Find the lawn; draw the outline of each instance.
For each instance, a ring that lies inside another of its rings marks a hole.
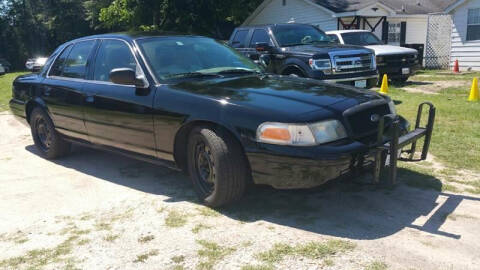
[[[8,109],[8,103],[11,98],[12,92],[11,93],[12,87],[12,83],[14,79],[18,76],[25,74],[25,72],[14,72],[12,73],[8,73],[4,75],[0,76],[0,111],[4,111]]]
[[[435,72],[429,71],[427,76],[422,74],[411,79],[416,82],[420,78],[425,81],[436,81],[443,77],[443,81],[454,80],[460,80],[462,77],[466,85],[459,87],[449,87],[443,88],[439,87],[438,94],[410,93],[401,88],[391,87],[389,95],[395,100],[402,103],[397,106],[397,110],[414,124],[414,120],[416,116],[418,104],[424,101],[431,101],[437,108],[437,112],[434,132],[431,145],[431,151],[445,166],[457,169],[465,169],[474,170],[480,172],[480,102],[467,102],[471,80],[475,76],[480,76],[479,73],[464,75],[446,75],[441,72]],[[420,89],[422,86],[415,86]]]

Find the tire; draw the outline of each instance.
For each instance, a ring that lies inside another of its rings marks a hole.
[[[302,73],[302,72],[295,70],[291,70],[293,71],[289,71],[285,73],[285,75],[293,77],[302,78],[305,76]]]
[[[66,155],[70,152],[71,148],[71,144],[65,141],[57,131],[55,130],[53,122],[45,111],[39,107],[35,107],[32,112],[30,118],[30,123],[32,136],[36,147],[39,151],[42,156],[47,159],[55,159]]]
[[[409,78],[410,77],[404,77],[400,78],[394,79],[392,81],[394,84],[401,85],[405,84]]]
[[[206,205],[213,208],[223,206],[233,202],[241,198],[245,192],[250,173],[249,167],[240,145],[232,136],[221,130],[214,130],[208,127],[199,127],[192,130],[189,137],[187,152],[188,158],[188,171],[193,184],[194,189],[201,201]]]

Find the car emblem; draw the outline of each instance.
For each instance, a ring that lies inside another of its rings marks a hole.
[[[376,114],[374,114],[370,116],[370,120],[373,122],[378,122],[380,119],[380,115]]]

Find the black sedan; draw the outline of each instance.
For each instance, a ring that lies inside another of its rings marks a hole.
[[[54,159],[68,154],[72,143],[109,150],[189,172],[195,190],[204,203],[213,207],[224,205],[241,197],[249,183],[266,184],[279,188],[308,188],[320,185],[351,171],[355,165],[372,158],[379,128],[379,121],[385,115],[395,115],[394,104],[388,97],[347,86],[322,83],[315,80],[265,74],[261,68],[229,47],[213,39],[196,36],[152,36],[144,34],[113,34],[86,37],[65,43],[55,50],[39,73],[20,76],[13,82],[13,97],[9,104],[12,112],[30,124],[34,143],[45,158]],[[397,115],[401,134],[406,132],[409,123]],[[389,125],[385,123],[385,136],[383,142],[389,142]]]

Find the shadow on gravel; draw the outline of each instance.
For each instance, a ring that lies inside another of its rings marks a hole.
[[[218,210],[224,215],[243,222],[251,222],[262,220],[281,225],[321,234],[354,239],[377,239],[391,235],[407,227],[414,228],[429,233],[458,239],[462,236],[439,230],[447,216],[453,212],[463,199],[480,201],[479,198],[444,193],[440,192],[442,184],[438,179],[405,169],[399,169],[399,184],[394,188],[355,183],[347,179],[332,181],[318,188],[306,190],[276,190],[270,187],[260,186],[252,187],[242,200],[229,207]],[[52,161],[57,164],[113,183],[151,194],[164,195],[169,197],[165,202],[189,201],[199,203],[193,191],[188,177],[179,172],[107,152],[80,147],[75,147],[71,155],[60,160]],[[36,148],[32,144],[25,149],[38,155]],[[436,200],[441,196],[447,198],[440,207]],[[366,183],[370,176],[366,175],[364,179]],[[405,185],[403,183],[418,187],[412,188]],[[419,225],[418,218],[423,218]]]

